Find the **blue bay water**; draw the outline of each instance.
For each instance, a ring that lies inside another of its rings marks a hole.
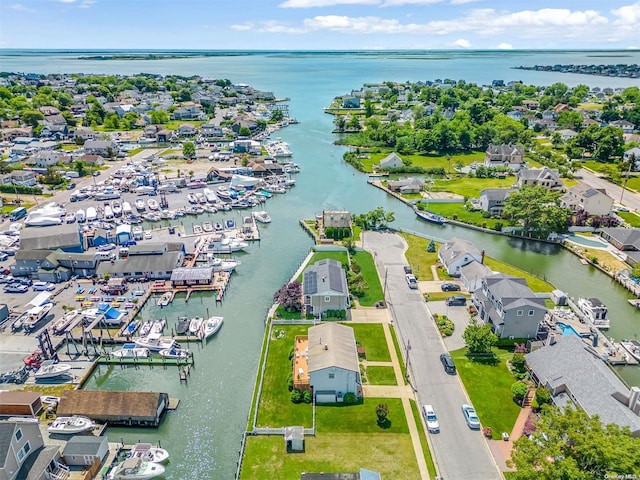
[[[379,206],[396,212],[396,225],[444,239],[456,235],[473,241],[491,255],[544,277],[573,296],[598,296],[609,306],[612,319],[611,335],[618,338],[638,336],[639,314],[626,304],[626,292],[595,270],[584,267],[571,255],[555,247],[489,235],[450,226],[436,227],[419,222],[411,210],[366,183],[367,178],[341,162],[344,148],[333,145],[332,117],[322,112],[333,97],[361,87],[365,82],[430,80],[444,78],[487,84],[496,79],[546,85],[556,82],[604,87],[623,87],[638,84],[638,80],[518,70],[512,68],[521,65],[640,63],[640,51],[607,52],[455,51],[421,52],[253,52],[249,54],[147,61],[129,60],[98,61],[76,59],[80,56],[105,52],[83,53],[0,50],[0,71],[48,73],[160,74],[197,75],[247,83],[257,88],[274,92],[277,97],[290,97],[290,111],[300,122],[276,133],[291,145],[295,161],[302,166],[297,185],[285,195],[275,196],[265,204],[274,222],[262,228],[262,241],[249,249],[232,281],[224,302],[217,306],[210,296],[193,296],[187,304],[181,297],[162,311],[150,302],[143,312],[145,318],[166,317],[172,323],[180,315],[224,314],[225,326],[207,345],[195,348],[196,364],[187,383],[179,381],[177,369],[100,367],[86,388],[163,391],[182,400],[177,411],[168,414],[160,428],[149,430],[109,429],[110,441],[158,441],[172,453],[166,479],[232,479],[250,404],[264,328],[265,316],[275,290],[289,279],[312,244],[298,224],[299,219],[311,218],[323,209],[344,209],[358,214]],[[640,385],[640,373],[628,367],[621,372],[628,381]]]

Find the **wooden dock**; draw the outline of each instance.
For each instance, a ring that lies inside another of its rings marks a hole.
[[[118,358],[108,354],[101,356],[98,360],[98,364],[117,365],[115,364],[126,365],[139,365],[162,366],[168,365],[177,366],[185,366],[194,364],[193,354],[191,352],[188,357],[183,359],[172,359],[161,357],[154,357],[150,356],[145,358]]]

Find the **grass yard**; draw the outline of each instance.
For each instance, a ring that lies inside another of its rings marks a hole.
[[[470,360],[466,355],[466,348],[450,352],[456,365],[457,370],[481,421],[482,426],[493,427],[493,439],[500,439],[502,432],[511,432],[521,408],[512,400],[511,385],[515,382],[515,378],[507,368],[506,361],[514,355],[506,350],[495,348],[493,350],[499,362],[492,364]]]
[[[302,313],[300,312],[290,312],[286,311],[283,305],[279,305],[276,310],[276,317],[282,319],[289,319],[294,320],[292,319],[298,320],[302,318]]]
[[[552,284],[523,270],[490,257],[485,257],[485,265],[495,271],[519,277],[525,278],[529,287],[533,292],[552,292],[555,288]]]
[[[369,384],[374,385],[391,385],[396,386],[397,384],[393,367],[389,366],[368,366],[366,369],[366,374]]]
[[[345,249],[338,251],[315,251],[306,266],[310,266],[319,261],[325,259],[333,259],[339,261],[343,265],[348,264],[348,255]],[[298,276],[297,280],[302,283],[303,277],[302,273]]]
[[[425,280],[429,281],[433,280],[433,275],[430,266],[438,262],[437,250],[441,244],[436,243],[436,251],[431,253],[426,250],[430,240],[420,237],[404,233],[400,233],[408,245],[408,248],[405,254],[408,264],[412,267],[414,275],[420,280]]]
[[[438,291],[436,292],[428,292],[427,296],[426,301],[441,301],[445,300],[451,296],[458,295],[460,295],[460,292],[446,292]]]
[[[404,160],[410,161],[412,166],[420,166],[424,168],[444,168],[445,172],[448,172],[450,166],[452,173],[455,163],[462,162],[465,167],[475,162],[482,162],[485,158],[485,152],[479,151],[473,151],[475,152],[463,153],[455,155],[450,155],[450,163],[446,155],[433,153],[421,155],[417,154],[410,155],[398,154]],[[368,159],[360,159],[367,170],[371,172],[373,164],[379,164],[381,160],[388,156],[393,151],[389,150],[382,153],[372,153]]]
[[[144,148],[134,148],[136,149],[129,150],[127,153],[128,156],[131,157],[145,150]]]
[[[625,223],[629,224],[632,227],[640,227],[640,216],[633,212],[623,212],[619,211],[615,213],[617,214],[617,215],[624,219]]]
[[[320,404],[316,406],[316,432],[321,434],[348,433],[394,433],[409,434],[407,421],[405,417],[401,398],[365,398],[363,402],[355,405],[333,404]],[[379,403],[386,403],[389,409],[388,424],[383,427],[377,425],[376,408]]]
[[[363,297],[358,297],[358,302],[363,306],[373,306],[376,302],[384,300],[383,290],[380,281],[377,270],[374,263],[373,257],[369,252],[360,250],[362,251],[356,251],[350,259],[361,267],[360,273],[367,284],[367,289]],[[333,252],[325,252],[329,254]]]
[[[318,434],[314,437],[305,437],[305,452],[286,454],[284,442],[281,436],[258,436],[248,437],[240,480],[261,480],[265,479],[298,480],[303,472],[324,472],[328,473],[357,472],[363,467],[379,472],[384,479],[419,478],[419,472],[410,436],[405,434],[391,433],[380,434],[376,433],[333,433],[329,435]]]
[[[278,427],[292,425],[301,425],[307,427],[312,426],[312,408],[310,404],[295,404],[290,401],[290,393],[287,388],[287,377],[291,373],[292,365],[288,357],[295,340],[295,335],[307,335],[308,325],[276,325],[273,329],[274,334],[279,333],[281,338],[273,338],[275,334],[269,341],[269,350],[266,362],[266,368],[263,386],[262,395],[260,399],[257,425],[263,427]]]
[[[367,360],[374,361],[391,361],[391,357],[387,345],[382,324],[366,323],[359,324],[346,322],[345,324],[353,328],[356,341],[365,348]]]
[[[485,218],[482,211],[470,211],[466,209],[463,203],[439,203],[431,202],[429,205],[429,210],[450,219],[454,219],[465,223],[491,229],[495,228],[496,224],[506,225],[507,221],[502,219],[490,218]]]
[[[432,456],[426,439],[426,436],[422,421],[422,416],[419,410],[418,406],[414,400],[410,400],[411,407],[412,411],[420,436],[420,440],[421,446],[425,459],[430,478],[435,478],[436,474],[436,471]]]
[[[396,352],[396,356],[400,364],[401,371],[402,375],[405,380],[405,385],[408,384],[407,377],[406,366],[400,349],[400,345],[397,337],[395,332],[395,328],[390,328],[390,331],[394,345],[395,350]]]
[[[516,182],[515,177],[508,177],[504,179],[490,178],[453,177],[449,179],[436,179],[432,191],[435,192],[449,192],[458,194],[467,198],[479,198],[481,190],[491,188],[509,188]]]
[[[577,249],[588,259],[592,261],[596,260],[596,263],[606,270],[614,272],[625,269],[629,269],[629,266],[607,251],[607,250],[578,247]]]

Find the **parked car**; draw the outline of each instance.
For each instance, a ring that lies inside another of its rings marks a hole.
[[[448,306],[465,306],[467,301],[466,297],[465,297],[461,295],[456,295],[458,296],[454,296],[447,298],[444,303]]]
[[[115,249],[117,245],[113,244],[110,243],[108,244],[101,245],[98,247],[98,251],[102,251],[102,252],[106,251],[110,251]]]
[[[403,265],[404,273],[407,274],[412,274],[412,270],[410,266],[406,265],[404,267]]]
[[[446,373],[453,374],[457,373],[456,372],[456,368],[452,358],[449,354],[445,353],[440,354],[440,359]]]
[[[4,275],[0,275],[0,283],[2,283],[9,284],[14,282],[15,280],[16,279],[12,276],[7,274],[2,274]]]
[[[2,252],[0,252],[0,261],[6,261],[9,257],[6,253]]]
[[[7,293],[24,293],[28,291],[29,287],[20,283],[13,283],[6,285],[4,288],[4,292]]]
[[[405,276],[407,284],[408,284],[409,288],[413,289],[417,289],[418,287],[417,278],[412,274],[406,274]]]
[[[152,232],[150,230],[146,230],[145,232],[144,230],[144,238],[145,240],[150,239],[152,239]]]
[[[443,283],[441,286],[441,290],[446,292],[449,291],[461,291],[461,287],[457,284],[453,283],[446,282],[448,283]]]
[[[32,286],[34,291],[51,291],[55,289],[55,285],[53,283],[47,282],[34,282]]]
[[[468,404],[462,404],[462,412],[465,418],[465,420],[469,428],[474,429],[480,429],[480,422],[475,410],[474,407]]]
[[[438,420],[434,410],[431,405],[423,405],[423,413],[427,426],[427,430],[431,433],[439,433],[440,429]]]
[[[33,283],[33,282],[30,278],[26,277],[21,277],[17,279],[16,278],[16,282],[26,286],[28,287],[32,285]]]

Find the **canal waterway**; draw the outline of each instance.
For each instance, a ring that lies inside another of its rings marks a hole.
[[[333,145],[332,117],[322,112],[334,96],[350,92],[368,82],[428,80],[450,78],[486,84],[495,79],[516,80],[542,85],[560,82],[604,87],[631,86],[635,80],[517,70],[511,68],[518,65],[640,63],[640,52],[374,52],[345,54],[329,53],[274,53],[151,61],[80,61],[75,54],[56,52],[0,51],[0,70],[45,73],[96,73],[131,74],[139,72],[205,76],[247,83],[281,97],[290,97],[290,111],[300,122],[276,133],[289,143],[303,172],[297,175],[297,185],[285,195],[275,196],[264,205],[274,222],[261,228],[262,239],[241,256],[242,264],[234,274],[223,303],[217,305],[209,295],[193,295],[187,304],[179,297],[162,311],[151,302],[143,311],[144,318],[166,317],[172,322],[180,315],[223,315],[226,322],[216,337],[204,346],[191,345],[195,352],[195,366],[187,382],[180,382],[176,368],[99,366],[86,388],[163,391],[182,400],[176,412],[170,412],[158,430],[109,429],[110,441],[159,441],[172,455],[166,479],[232,479],[250,406],[266,313],[275,291],[290,278],[313,243],[297,224],[300,218],[311,218],[323,209],[344,209],[358,214],[379,206],[395,212],[394,226],[443,239],[458,236],[472,241],[489,255],[543,277],[573,297],[596,296],[609,306],[612,321],[611,336],[636,338],[640,332],[640,314],[627,303],[628,293],[595,268],[582,265],[576,257],[557,246],[491,235],[451,225],[438,226],[421,223],[408,207],[366,183],[367,177],[342,162],[344,148]],[[618,370],[627,381],[640,386],[640,368],[629,367]],[[211,218],[227,218],[228,214]]]

